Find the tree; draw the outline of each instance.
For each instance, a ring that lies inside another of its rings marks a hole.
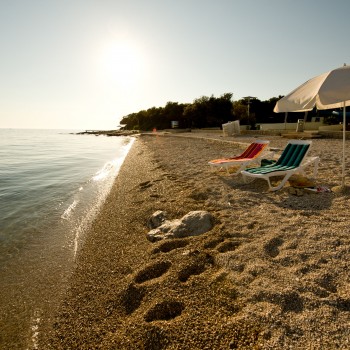
[[[252,120],[252,115],[250,112],[248,118],[248,107],[246,101],[243,99],[240,100],[236,101],[233,104],[233,113],[235,118],[239,120],[241,124],[247,125],[251,125],[252,122],[255,122],[255,116]]]
[[[232,93],[227,93],[217,98],[212,95],[211,97],[203,96],[194,100],[192,104],[187,105],[184,111],[184,117],[188,120],[190,125],[194,128],[215,127],[221,126],[222,124],[234,119],[232,108]]]
[[[235,120],[240,120],[241,124],[247,124],[254,128],[256,123],[284,122],[285,113],[274,113],[273,110],[276,103],[282,96],[277,97],[273,97],[265,101],[261,101],[256,98],[250,98],[249,103],[249,117],[248,114],[248,100],[244,98],[238,101],[232,102],[233,93],[225,93],[219,97],[211,96],[202,96],[196,99],[192,103],[186,104],[180,104],[177,102],[167,102],[165,107],[154,107],[135,113],[130,114],[122,118],[120,123],[125,125],[125,129],[133,129],[152,130],[153,128],[162,129],[166,129],[171,127],[171,121],[179,121],[179,128],[192,128],[221,127],[222,124]],[[288,121],[292,121],[303,118],[304,114],[296,113],[290,113],[288,116]],[[310,112],[308,116],[310,119],[314,112]]]
[[[179,126],[180,128],[184,128],[186,127],[186,123],[183,115],[186,104],[180,104],[177,102],[167,102],[167,103],[163,110],[164,117],[166,121],[168,129],[171,125],[171,121],[177,121],[179,122]]]

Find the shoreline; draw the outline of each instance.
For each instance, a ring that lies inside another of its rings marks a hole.
[[[98,136],[102,135],[109,136],[131,136],[135,135],[139,133],[139,131],[127,130],[84,130],[86,131],[74,133],[77,135],[93,135]]]
[[[38,329],[45,335],[49,320],[66,286],[66,282],[74,266],[74,251],[88,224],[93,218],[104,198],[109,192],[121,164],[133,139],[125,137],[118,139],[102,139],[72,135],[55,130],[24,130],[18,129],[4,132],[3,147],[3,161],[0,167],[1,179],[1,194],[0,255],[1,304],[0,309],[0,349],[37,349]]]
[[[233,178],[210,170],[207,160],[238,153],[243,145],[178,135],[144,135],[138,137],[126,158],[104,205],[86,236],[84,245],[77,258],[77,266],[71,278],[70,288],[61,306],[52,331],[44,348],[186,349],[279,349],[291,346],[296,349],[349,346],[348,315],[350,308],[349,281],[346,271],[349,261],[348,253],[350,246],[347,221],[348,196],[331,193],[309,194],[299,197],[291,195],[286,188],[273,194],[268,192],[265,182],[257,181],[244,185],[240,177]],[[180,218],[191,210],[206,210],[213,214],[215,221],[214,229],[202,235],[178,240],[181,244],[166,247],[164,242],[151,243],[146,238],[148,217],[157,210],[167,211],[170,220]],[[311,155],[321,155],[318,183],[331,187],[338,184],[337,163],[334,154],[342,143],[334,140],[314,140]],[[271,139],[271,146],[283,148],[287,141],[277,137]],[[165,321],[158,315],[170,309],[170,316]],[[185,271],[190,271],[186,281],[178,277]],[[238,142],[250,142],[250,138],[239,138]],[[139,275],[146,276],[140,283]]]

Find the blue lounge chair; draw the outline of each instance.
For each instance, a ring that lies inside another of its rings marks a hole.
[[[304,169],[308,166],[312,164],[314,165],[314,171],[313,176],[316,177],[318,168],[319,157],[306,157],[309,151],[312,141],[296,140],[290,140],[288,143],[280,157],[275,163],[259,167],[246,169],[241,172],[245,181],[247,180],[247,177],[260,178],[266,180],[268,183],[270,191],[276,191],[282,188],[291,176],[296,173],[300,173],[304,174]],[[272,186],[270,180],[271,177],[276,177],[278,176],[283,176],[283,178],[277,186]]]

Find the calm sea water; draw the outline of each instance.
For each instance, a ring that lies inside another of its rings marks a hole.
[[[41,338],[45,336],[54,309],[57,305],[64,290],[77,253],[83,243],[85,232],[104,200],[134,139],[123,137],[111,137],[73,134],[68,131],[50,130],[24,130],[0,129],[0,349],[40,349]]]

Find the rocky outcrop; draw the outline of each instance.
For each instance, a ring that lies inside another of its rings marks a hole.
[[[191,236],[196,236],[202,234],[211,230],[213,226],[213,216],[209,212],[205,211],[192,211],[187,214],[180,219],[176,219],[171,221],[165,219],[165,213],[160,211],[156,211],[152,216],[149,221],[149,227],[151,228],[158,224],[160,225],[148,232],[147,239],[153,242],[165,239],[181,238]]]

